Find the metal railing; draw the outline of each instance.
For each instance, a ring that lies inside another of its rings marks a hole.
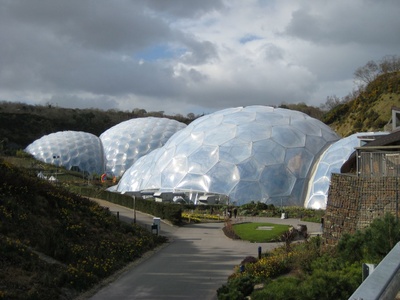
[[[393,248],[374,270],[363,282],[348,300],[372,300],[395,299],[400,289],[400,241]]]

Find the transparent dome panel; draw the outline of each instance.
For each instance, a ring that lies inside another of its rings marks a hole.
[[[268,113],[261,112],[257,113],[256,117],[256,121],[259,122],[261,122],[265,124],[268,124],[276,126],[281,125],[286,125],[289,123],[289,119],[288,117],[281,114],[277,113],[274,111],[270,112],[266,112]]]
[[[219,150],[217,146],[212,146],[204,145],[204,146],[195,151],[188,157],[189,161],[189,169],[191,173],[205,173],[209,171],[212,167],[216,165],[219,160]]]
[[[236,125],[231,125],[225,124],[218,127],[211,129],[204,133],[204,138],[203,143],[209,145],[219,145],[224,143],[234,138],[236,134]]]
[[[252,201],[258,202],[263,196],[262,191],[260,185],[260,183],[256,181],[245,181],[243,180],[238,183],[234,190],[233,190],[231,195],[233,200],[231,201],[237,205],[242,205],[248,203]]]
[[[233,188],[240,180],[240,175],[236,165],[223,162],[218,162],[207,174],[210,178],[214,178],[210,183],[210,191],[217,193],[223,193],[228,194]]]
[[[301,120],[295,120],[292,122],[292,126],[293,126],[303,133],[309,135],[321,137],[322,135],[322,131],[320,127],[321,126],[316,125],[311,122],[305,122]]]
[[[239,171],[241,180],[246,181],[258,181],[260,176],[263,169],[263,167],[259,165],[257,161],[255,161],[252,157],[241,163],[237,164],[237,167]]]
[[[254,142],[252,147],[253,151],[253,155],[259,164],[263,165],[267,165],[280,163],[284,163],[285,153],[286,149],[282,146],[278,144],[273,140],[269,139],[270,140],[258,141]]]
[[[186,174],[184,178],[181,181],[176,187],[178,189],[185,190],[190,191],[188,190],[196,191],[200,191],[209,192],[209,187],[211,180],[207,175],[193,174]]]
[[[317,167],[315,174],[315,178],[318,178],[326,176],[330,173],[330,165],[324,162],[320,162]]]
[[[192,137],[192,135],[191,135],[187,138],[185,143],[177,143],[176,150],[176,155],[180,155],[182,154],[186,155],[190,155],[198,149],[203,145],[202,139],[197,139]],[[191,139],[191,140],[189,143],[188,140]]]
[[[305,148],[295,148],[291,149],[287,149],[286,152],[285,163],[287,167],[296,177],[305,178],[310,168],[314,158],[312,154],[308,152]]]
[[[244,140],[253,142],[263,140],[265,140],[271,137],[272,132],[272,128],[266,124],[258,123],[247,123],[245,124],[239,124],[237,127],[237,134]]]
[[[290,172],[287,169],[284,165],[272,165],[264,168],[264,169],[261,175],[261,181],[264,185],[269,195],[284,196],[289,195],[291,192],[296,180],[295,176]]]
[[[219,156],[221,161],[223,161],[236,164],[241,162],[247,159],[247,158],[251,156],[252,150],[252,144],[249,142],[245,142],[238,139],[232,139],[219,147]]]
[[[161,175],[161,185],[165,190],[165,188],[170,189],[174,189],[174,187],[178,185],[185,176],[185,173],[183,172],[177,172],[173,173],[169,172],[163,172]]]
[[[173,145],[168,146],[170,147],[163,147],[163,149],[164,151],[160,153],[157,160],[155,162],[154,170],[160,172],[164,170],[167,167],[171,160],[175,155],[175,146]]]
[[[225,123],[230,124],[234,124],[238,125],[240,124],[252,122],[255,120],[256,114],[255,112],[244,112],[244,111],[239,114],[229,114],[224,116],[223,121]]]
[[[315,194],[309,200],[307,204],[307,207],[314,209],[325,209],[326,207],[326,197],[325,195]]]
[[[330,180],[330,176],[324,176],[315,181],[313,187],[313,194],[318,193],[327,195],[328,189],[329,191]]]
[[[321,149],[324,149],[328,144],[326,140],[321,137],[313,136],[307,136],[306,141],[305,148],[309,151],[314,154],[319,154],[321,151]]]
[[[272,129],[272,134],[271,138],[275,141],[281,145],[286,148],[300,147],[304,147],[306,139],[305,136],[293,128],[292,128],[288,126],[274,126]]]

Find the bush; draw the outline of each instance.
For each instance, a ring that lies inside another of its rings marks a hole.
[[[241,265],[244,265],[250,263],[256,263],[258,261],[257,258],[256,258],[252,256],[246,256],[248,257],[244,257],[246,258],[242,260]]]
[[[365,258],[375,261],[379,261],[383,259],[390,251],[396,244],[400,239],[400,224],[396,218],[391,214],[387,213],[383,218],[374,220],[369,227],[365,230],[364,237],[366,253],[365,254]]]
[[[274,299],[275,300],[294,300],[301,299],[301,295],[299,293],[299,285],[301,284],[301,280],[297,278],[291,277],[286,278],[278,278],[277,280],[269,282],[264,289],[255,292],[251,295],[251,299],[256,300]]]
[[[227,285],[223,285],[222,287],[217,290],[218,299],[223,300],[241,300],[250,295],[253,291],[254,287],[254,283],[253,279],[249,276],[244,276],[235,278],[229,280]]]

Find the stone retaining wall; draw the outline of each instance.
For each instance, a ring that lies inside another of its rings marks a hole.
[[[373,178],[342,174],[332,174],[326,212],[324,219],[323,237],[327,244],[336,244],[343,233],[353,233],[358,230],[366,227],[376,218],[382,217],[387,213],[397,214],[399,209],[399,194],[398,189],[399,177],[383,177]]]

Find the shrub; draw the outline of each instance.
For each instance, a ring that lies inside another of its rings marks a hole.
[[[254,283],[253,279],[249,276],[242,276],[240,277],[234,278],[228,281],[228,284],[223,286],[217,290],[218,299],[223,300],[241,300],[250,295],[253,291],[254,287]]]
[[[258,261],[257,258],[256,258],[252,256],[248,256],[246,257],[242,260],[241,265],[244,265],[250,263],[256,263]]]
[[[301,280],[297,278],[291,277],[286,278],[278,278],[277,280],[271,281],[266,285],[264,289],[255,292],[251,295],[251,299],[256,300],[274,299],[275,300],[294,300],[301,299],[301,296],[299,292],[299,285],[301,284]]]
[[[367,258],[375,261],[379,261],[385,257],[400,239],[400,224],[394,215],[387,213],[383,218],[374,220],[371,224],[365,231],[364,235],[365,247],[366,251],[365,256]]]

